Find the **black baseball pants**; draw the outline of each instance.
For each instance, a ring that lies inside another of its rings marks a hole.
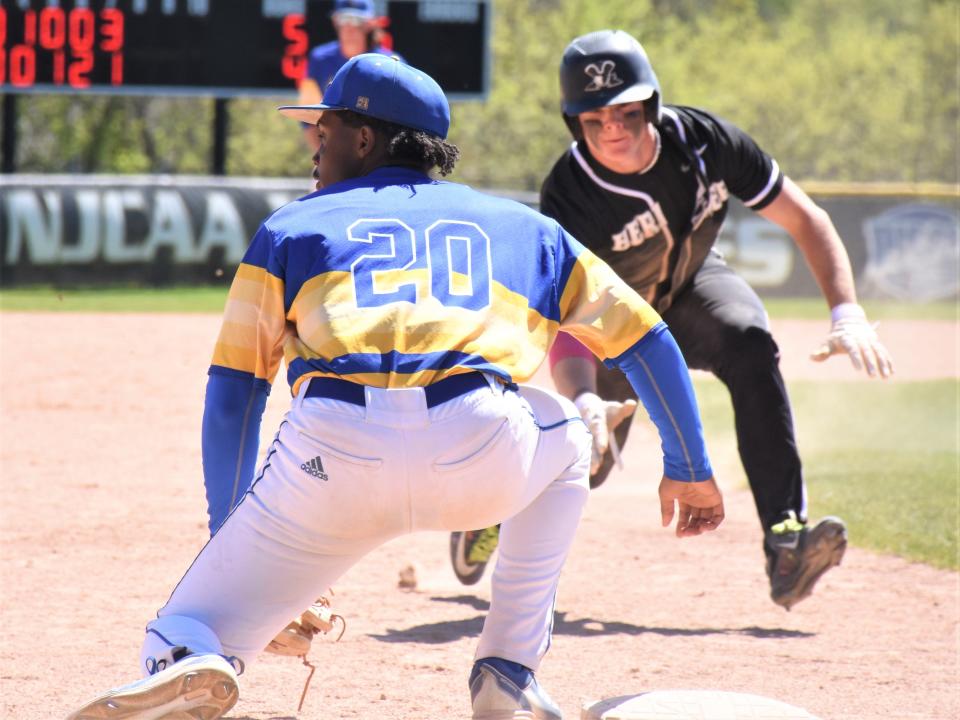
[[[711,252],[701,268],[662,315],[675,338],[689,368],[713,372],[729,389],[733,407],[739,453],[764,530],[783,519],[786,511],[793,510],[801,521],[806,521],[806,499],[788,394],[778,366],[779,350],[770,333],[765,310],[756,292],[715,254]],[[598,370],[598,394],[605,399],[621,400],[637,397],[622,372],[599,365]],[[591,477],[591,487],[596,487],[605,480],[613,465],[613,458],[608,452],[597,474]],[[625,445],[631,423],[625,421],[614,431],[620,446]]]

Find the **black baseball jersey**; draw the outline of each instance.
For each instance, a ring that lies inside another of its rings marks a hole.
[[[541,187],[540,208],[607,263],[662,314],[676,296],[702,264],[718,236],[727,211],[729,195],[734,195],[755,211],[766,206],[779,194],[784,178],[778,166],[744,131],[703,110],[679,106],[665,106],[662,110],[663,120],[657,127],[661,137],[661,153],[654,166],[642,173],[620,174],[607,169],[592,157],[585,141],[575,142],[554,166]]]

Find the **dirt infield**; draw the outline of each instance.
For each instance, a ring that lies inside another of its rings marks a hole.
[[[0,313],[0,480],[2,484],[0,582],[0,716],[14,720],[61,718],[96,692],[134,679],[142,631],[207,537],[198,445],[206,370],[219,319],[213,316],[77,315]],[[680,541],[658,526],[656,451],[636,441],[625,452],[626,467],[592,495],[560,587],[553,644],[539,677],[572,720],[584,701],[657,689],[716,689],[763,695],[805,708],[824,720],[960,718],[960,587],[957,574],[861,550],[853,537],[843,566],[825,577],[814,596],[788,613],[769,602],[757,521],[749,493],[727,489],[728,520],[713,536]],[[348,617],[347,633],[339,644],[319,638],[309,658],[318,666],[302,713],[295,712],[307,670],[299,661],[264,655],[241,679],[241,701],[229,716],[235,720],[300,720],[344,718],[415,720],[470,717],[466,679],[489,598],[487,581],[469,590],[458,585],[447,564],[447,536],[433,533],[396,540],[368,557],[337,583],[334,609]],[[904,379],[958,376],[957,327],[949,323],[889,323],[882,329]],[[818,368],[804,359],[823,333],[821,323],[776,323],[786,378],[856,379],[844,358]],[[271,437],[287,402],[279,382],[268,405],[263,437]],[[398,571],[416,563],[420,585],[414,593],[397,589]]]

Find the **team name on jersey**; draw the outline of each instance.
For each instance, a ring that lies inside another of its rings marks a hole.
[[[708,189],[704,189],[703,183],[698,181],[697,195],[692,222],[693,229],[698,228],[704,220],[716,213],[722,208],[729,198],[729,192],[724,181],[721,180],[710,184]]]
[[[641,245],[648,239],[662,233],[669,235],[669,226],[659,203],[654,202],[650,209],[636,215],[623,226],[621,230],[611,236],[611,248],[618,253]],[[729,198],[729,192],[724,181],[720,180],[706,187],[698,179],[698,186],[692,221],[692,229],[696,229],[708,218],[720,210]]]
[[[620,232],[616,233],[611,237],[613,250],[619,252],[625,251],[633,247],[640,246],[647,239],[655,236],[662,232],[662,228],[667,225],[659,203],[655,203],[652,209],[643,212],[636,215],[624,225]]]

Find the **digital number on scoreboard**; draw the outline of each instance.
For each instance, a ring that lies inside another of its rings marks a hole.
[[[0,11],[0,85],[3,92],[36,93],[211,95],[221,97],[293,93],[306,71],[309,48],[335,38],[330,18],[333,0],[2,0]],[[410,62],[432,74],[447,92],[462,98],[481,97],[488,91],[489,0],[389,0],[378,5],[394,38],[394,48]]]

